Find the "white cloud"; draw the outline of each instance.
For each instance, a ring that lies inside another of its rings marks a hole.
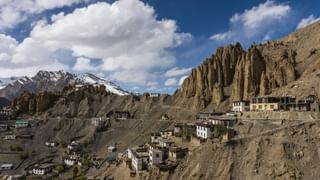
[[[188,78],[188,76],[182,76],[179,81],[179,85],[181,86],[183,84],[184,80]]]
[[[19,44],[13,38],[7,37],[5,39],[11,42],[13,49],[4,51],[9,55],[1,59],[6,59],[5,68],[13,68],[12,71],[19,71],[21,76],[26,73],[19,68],[23,67],[33,69],[35,71],[51,67],[77,70],[75,71],[94,70],[107,76],[113,80],[140,85],[144,85],[150,87],[150,82],[154,82],[161,69],[166,69],[171,67],[175,62],[175,58],[168,49],[181,45],[184,41],[192,36],[189,34],[177,32],[178,28],[174,20],[164,19],[157,19],[154,9],[150,6],[138,0],[120,0],[111,4],[104,2],[95,3],[83,8],[79,8],[68,14],[63,13],[59,13],[51,17],[51,23],[44,20],[39,21],[33,24],[33,28],[29,37]],[[61,50],[70,52],[77,62],[74,65],[64,60],[57,59],[57,52]],[[43,3],[41,7],[51,7],[55,5]],[[102,64],[92,66],[96,60],[102,61]],[[0,48],[8,43],[0,41]],[[14,72],[10,74],[19,74]]]
[[[178,46],[191,36],[189,34],[181,33],[177,33],[177,26],[175,21],[171,20],[157,20],[154,9],[140,1],[136,0],[121,0],[112,4],[104,3],[97,3],[84,8],[78,9],[70,14],[60,14],[52,18],[52,24],[44,23],[37,23],[31,33],[32,38],[36,39],[51,47],[60,48],[71,50],[76,57],[83,56],[93,59],[102,59],[103,63],[100,67],[102,71],[109,72],[114,79],[124,82],[128,82],[144,84],[152,77],[152,72],[154,68],[167,68],[172,66],[175,61],[174,56],[166,49]]]
[[[68,66],[61,63],[52,56],[52,52],[50,48],[45,46],[41,43],[30,38],[26,38],[23,42],[19,44],[15,39],[11,37],[6,35],[0,34],[0,77],[16,76],[29,75],[33,75],[39,70],[51,70],[64,69],[68,70]]]
[[[177,84],[177,79],[175,78],[170,78],[165,81],[165,86],[173,86]]]
[[[191,72],[192,68],[181,68],[175,67],[169,70],[165,73],[165,77],[174,77],[183,75],[188,74]]]
[[[87,58],[83,57],[80,57],[76,59],[76,62],[73,68],[76,71],[91,71],[95,70],[95,66],[94,68],[91,64],[91,60]]]
[[[270,29],[287,18],[292,8],[287,4],[279,3],[275,3],[277,2],[271,0],[267,0],[267,1],[244,11],[244,12],[240,14],[238,13],[234,14],[230,19],[230,29],[225,32],[212,35],[210,39],[217,41],[240,40],[247,39],[251,40],[252,38],[270,33]]]
[[[222,41],[232,38],[234,35],[232,31],[229,31],[227,32],[215,34],[210,37],[211,40]]]
[[[4,64],[5,62],[9,62],[13,53],[14,53],[16,47],[18,43],[15,39],[9,36],[8,36],[1,34],[0,35],[0,60],[1,64]]]
[[[43,12],[43,11],[57,8],[66,6],[70,6],[76,3],[78,3],[86,0],[1,0],[0,5],[0,32],[10,28],[12,28],[16,25],[26,20],[29,16],[33,14],[37,14]]]
[[[301,19],[301,20],[297,26],[296,29],[300,29],[305,27],[318,21],[320,21],[320,17],[315,18],[314,15],[311,15],[306,18]]]

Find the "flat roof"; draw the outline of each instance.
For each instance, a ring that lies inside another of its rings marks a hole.
[[[2,164],[1,167],[13,167],[13,164],[5,163],[7,164]]]
[[[250,100],[243,100],[239,101],[233,101],[233,103],[244,102],[250,102]]]
[[[29,121],[27,120],[16,120],[16,123],[29,123]]]

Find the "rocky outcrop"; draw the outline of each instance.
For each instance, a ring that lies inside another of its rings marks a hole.
[[[13,105],[15,109],[16,109],[18,113],[34,115],[36,114],[40,114],[44,112],[49,108],[52,107],[55,102],[59,97],[60,96],[51,92],[44,92],[37,94],[30,93],[26,91],[24,93],[13,101]]]
[[[190,105],[191,102],[191,108],[196,109],[206,108],[205,107],[212,102],[218,104],[224,99],[222,89],[227,86],[231,85],[233,81],[233,77],[236,69],[236,66],[241,57],[244,52],[239,42],[237,44],[224,47],[218,48],[216,54],[209,58],[205,60],[203,64],[197,68],[192,70],[191,74],[183,83],[181,88],[175,95],[177,99],[177,103],[182,104]]]
[[[287,84],[296,80],[295,61],[296,51],[287,47],[280,43],[270,43],[262,45],[253,45],[246,51],[244,51],[239,43],[218,49],[217,48],[216,54],[204,61],[202,65],[195,69],[193,69],[191,74],[184,82],[180,90],[177,91],[175,95],[177,100],[176,103],[183,106],[191,105],[193,109],[198,110],[204,109],[210,105],[215,108],[226,99],[233,101],[238,100],[248,100],[252,97],[258,95],[266,95],[271,93],[275,89],[287,85]]]

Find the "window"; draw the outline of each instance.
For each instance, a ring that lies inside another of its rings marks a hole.
[[[258,108],[261,109],[262,109],[262,105],[259,105]]]
[[[270,109],[274,109],[274,105],[270,105]]]
[[[156,158],[159,158],[159,154],[156,154]]]

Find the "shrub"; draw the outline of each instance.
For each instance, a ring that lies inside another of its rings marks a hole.
[[[227,127],[226,127],[222,125],[216,125],[215,128],[215,134],[218,138],[219,137],[225,134],[227,131],[228,130]]]

